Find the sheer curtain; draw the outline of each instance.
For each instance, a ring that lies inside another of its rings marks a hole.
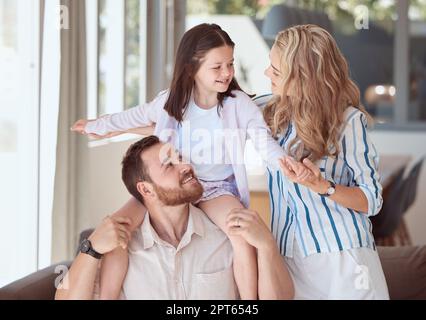
[[[59,96],[59,106],[57,120],[56,166],[54,184],[54,193],[52,217],[52,261],[55,262],[72,258],[75,252],[75,246],[77,237],[76,218],[82,198],[78,199],[77,194],[81,197],[88,194],[85,190],[86,186],[83,179],[77,179],[78,175],[84,175],[88,168],[83,165],[87,162],[87,139],[70,132],[70,127],[75,120],[86,117],[86,53],[85,0],[61,0],[63,29],[61,29],[60,50],[61,61],[60,65]]]
[[[59,24],[60,4],[59,0],[41,0],[40,5],[41,9],[40,40],[40,87],[39,100],[40,106],[39,125],[39,202],[38,225],[39,239],[38,248],[38,269],[48,266],[51,262],[52,208],[54,189],[54,182],[56,159],[57,127],[59,104],[59,88],[60,66],[61,61],[60,56],[60,28]]]
[[[61,253],[60,259],[72,251],[66,246],[73,240],[73,221],[75,198],[75,172],[77,168],[78,142],[69,132],[70,123],[76,118],[85,114],[84,49],[84,19],[80,19],[80,11],[84,18],[84,1],[36,0],[1,0],[0,5],[0,71],[0,175],[2,179],[0,185],[0,219],[0,248],[4,258],[0,262],[0,286],[46,266],[52,262],[52,249]]]

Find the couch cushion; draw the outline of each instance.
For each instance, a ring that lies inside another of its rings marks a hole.
[[[56,290],[55,283],[62,279],[66,271],[70,268],[71,262],[67,261],[47,267],[47,268],[35,272],[0,289],[0,300],[53,300]]]
[[[392,300],[405,299],[426,299],[426,246],[402,246],[398,247],[378,247],[378,251],[386,279],[388,286],[390,297]]]

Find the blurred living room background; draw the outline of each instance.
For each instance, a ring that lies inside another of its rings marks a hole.
[[[236,77],[245,91],[260,96],[271,93],[269,81],[263,74],[269,63],[268,52],[278,31],[293,25],[311,23],[324,27],[334,36],[349,64],[352,77],[360,88],[362,102],[375,121],[371,135],[381,157],[382,182],[385,186],[385,205],[380,219],[374,222],[377,240],[383,245],[426,245],[426,170],[421,170],[422,158],[426,153],[426,0],[305,0],[301,1],[279,0],[0,0],[0,253],[0,287],[55,262],[72,259],[80,231],[97,225],[104,216],[112,213],[127,201],[129,195],[121,181],[121,159],[128,146],[141,136],[127,134],[94,142],[70,132],[70,125],[79,118],[92,118],[127,109],[150,100],[170,83],[176,49],[182,34],[191,27],[202,22],[216,23],[229,33],[235,43]],[[252,200],[251,207],[258,210],[268,224],[270,212],[266,174],[261,160],[250,144],[246,156]]]

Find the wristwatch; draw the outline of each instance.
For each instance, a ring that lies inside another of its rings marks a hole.
[[[319,193],[319,195],[324,197],[328,197],[334,194],[336,189],[336,185],[333,181],[329,180],[328,179],[329,185],[329,186],[326,192],[327,193]]]
[[[97,259],[101,259],[103,255],[94,250],[90,241],[91,240],[85,239],[81,242],[79,250],[82,254],[83,253],[87,254]]]

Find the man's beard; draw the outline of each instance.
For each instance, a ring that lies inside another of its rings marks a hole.
[[[187,189],[182,184],[181,187],[172,189],[168,188],[163,188],[154,183],[154,189],[157,194],[160,201],[166,206],[175,206],[188,203],[193,203],[200,199],[204,191],[202,185],[197,180],[192,187]]]

